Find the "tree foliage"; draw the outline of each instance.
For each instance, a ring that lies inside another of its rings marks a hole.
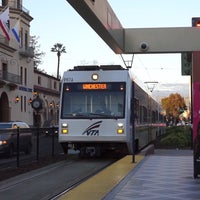
[[[33,56],[34,63],[34,67],[35,67],[37,68],[41,63],[42,65],[42,58],[45,54],[44,52],[40,51],[40,44],[39,46],[38,41],[39,37],[33,36],[31,36],[30,43],[30,47],[32,47],[34,52],[34,58]]]
[[[57,43],[55,44],[54,45],[51,49],[51,52],[56,52],[57,54],[58,61],[57,68],[57,78],[59,78],[59,73],[60,61],[60,57],[62,53],[66,53],[65,45],[64,47],[63,44],[59,43]]]
[[[179,116],[180,112],[186,108],[185,100],[184,99],[180,94],[176,93],[174,94],[170,94],[169,97],[163,98],[161,101],[162,106],[166,113],[166,117],[170,117],[177,118]]]

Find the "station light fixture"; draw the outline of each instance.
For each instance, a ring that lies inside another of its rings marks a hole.
[[[200,28],[200,17],[193,17],[192,20],[192,27],[195,27]]]
[[[54,107],[53,106],[53,102],[50,102],[49,105],[50,108]]]
[[[31,98],[28,100],[28,103],[30,106],[33,100]]]
[[[34,90],[33,95],[36,96],[38,95],[38,92]]]
[[[20,99],[19,95],[18,97],[17,95],[15,98],[15,103],[18,103]]]

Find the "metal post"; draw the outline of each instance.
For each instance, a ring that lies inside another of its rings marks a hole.
[[[53,125],[51,132],[52,130],[52,156],[54,156],[54,147],[55,133],[55,127]]]
[[[17,167],[19,167],[19,155],[20,153],[19,148],[19,144],[20,140],[19,142],[20,138],[19,140],[20,130],[18,126],[17,129]]]
[[[134,121],[133,119],[132,126],[132,147],[133,151],[132,156],[132,162],[135,163],[135,130]]]
[[[134,105],[135,107],[134,103],[134,99],[135,93],[134,81],[132,84],[132,93],[131,108],[131,114],[132,118],[131,116],[132,126],[132,162],[135,163],[135,110]]]
[[[39,113],[37,110],[37,123],[36,121],[37,127],[37,131],[36,142],[37,140],[36,145],[36,159],[38,162],[39,158]]]

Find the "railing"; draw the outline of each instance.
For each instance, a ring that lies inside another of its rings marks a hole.
[[[24,50],[20,50],[19,53],[21,55],[25,57],[28,57],[33,58],[34,56],[34,51],[33,47],[28,47],[28,48]]]
[[[8,4],[4,3],[3,4],[1,0],[0,5],[0,6],[5,7],[3,6],[8,6],[15,9],[18,9],[28,14],[29,16],[30,11],[24,7],[22,7],[24,6],[16,1],[9,1]]]
[[[11,167],[14,160],[13,157],[16,157],[16,167],[19,167],[21,164],[26,163],[31,165],[34,161],[49,157],[55,157],[63,154],[63,150],[58,140],[58,128],[54,127],[52,128],[28,128],[6,129],[0,129],[1,143],[4,143],[1,145],[0,164],[1,171],[3,171],[3,167]],[[6,157],[7,163],[5,160]],[[2,162],[1,160],[2,157]]]
[[[14,74],[4,71],[0,70],[0,80],[3,80],[11,82],[18,84],[21,84],[21,76]]]

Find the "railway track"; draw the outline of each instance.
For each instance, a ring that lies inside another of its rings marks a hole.
[[[87,176],[81,178],[79,181],[72,183],[73,184],[60,193],[49,199],[52,200],[56,200],[58,199],[63,195],[72,190],[79,185],[87,180],[93,176],[107,167],[111,164],[117,160],[113,160],[107,163],[107,164],[96,170],[92,173],[87,175]]]
[[[24,174],[20,175],[4,181],[0,181],[0,195],[2,200],[16,199],[26,200],[29,199],[40,199],[47,200],[52,199],[57,199],[63,194],[69,191],[95,174],[109,165],[113,163],[116,159],[109,158],[89,159],[79,159],[77,154],[77,159],[70,159],[44,167],[40,169]]]

